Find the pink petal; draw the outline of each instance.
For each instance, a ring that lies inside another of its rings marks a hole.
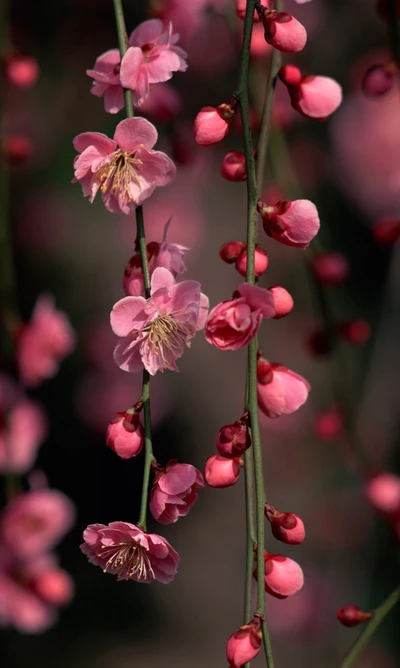
[[[136,338],[136,337],[131,339],[127,337],[121,340],[116,346],[114,350],[114,360],[116,363],[122,370],[133,373],[143,370],[143,364],[140,349],[141,341]]]
[[[104,94],[104,102],[105,110],[109,113],[113,114],[117,113],[124,108],[125,103],[124,96],[124,92],[122,86],[118,85],[113,85],[108,87]]]
[[[138,84],[138,79],[140,71],[143,66],[143,60],[144,62],[143,54],[140,48],[129,47],[121,60],[120,75],[120,81],[123,87],[128,89],[135,90]]]
[[[134,46],[138,46],[140,47],[146,44],[153,42],[158,39],[163,32],[163,24],[161,20],[157,19],[150,19],[140,24],[131,34],[129,38],[129,44]]]
[[[196,331],[204,329],[206,321],[208,316],[209,308],[209,299],[204,293],[200,293],[200,303],[197,322],[196,323]]]
[[[118,124],[114,135],[114,139],[123,151],[130,153],[135,153],[139,147],[143,147],[149,150],[153,147],[157,140],[158,135],[156,129],[150,122],[143,118],[129,118],[122,121]]]
[[[176,284],[175,278],[169,270],[163,267],[159,267],[154,270],[151,279],[151,293],[152,295],[158,290],[162,288],[170,288]]]
[[[171,312],[177,312],[181,311],[183,313],[192,307],[196,309],[196,320],[197,318],[197,312],[200,301],[201,287],[200,282],[189,280],[178,283],[170,289],[170,294],[172,299]]]
[[[143,164],[139,165],[137,169],[138,174],[144,178],[148,182],[161,186],[169,184],[176,174],[176,169],[175,165],[165,153],[158,151],[150,151],[145,148],[141,148],[137,151],[136,156],[138,159],[142,160]],[[141,121],[145,119],[137,119]]]
[[[329,77],[319,76],[304,77],[300,85],[300,95],[297,104],[303,114],[313,118],[325,118],[330,115],[338,108],[342,101],[342,88],[335,80]]]
[[[73,143],[74,148],[81,154],[86,149],[93,146],[103,156],[113,152],[116,148],[116,142],[112,140],[102,133],[94,132],[87,132],[79,135],[74,138]]]
[[[178,495],[187,491],[196,482],[196,469],[192,466],[188,464],[177,464],[170,469],[166,474],[161,477],[158,484],[161,490],[169,495]]]
[[[172,73],[179,70],[181,63],[180,59],[178,55],[169,50],[165,50],[161,53],[153,60],[155,61],[146,63],[146,68],[148,79],[150,84],[153,84],[167,81],[172,77]]]
[[[289,208],[281,217],[286,227],[285,233],[289,240],[297,244],[308,245],[317,233],[320,227],[320,223],[317,208],[310,200],[294,200]]]
[[[268,290],[254,286],[249,285],[246,283],[242,283],[238,288],[240,295],[245,298],[246,302],[250,307],[252,311],[259,310],[264,318],[269,318],[274,317],[275,313],[274,298]]]
[[[114,306],[111,312],[110,317],[111,328],[116,335],[120,337],[126,337],[134,330],[142,329],[144,323],[149,319],[144,310],[146,303],[146,299],[140,296],[137,297],[129,296],[118,301]]]

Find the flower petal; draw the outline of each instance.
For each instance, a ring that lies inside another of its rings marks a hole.
[[[157,140],[158,135],[156,129],[150,122],[143,118],[129,118],[122,121],[118,124],[114,135],[114,139],[123,151],[130,153],[135,153],[141,146],[149,150],[153,147]],[[154,180],[154,178],[149,180]]]
[[[144,310],[146,303],[146,299],[140,296],[136,297],[132,296],[128,296],[118,301],[114,306],[110,315],[110,322],[113,332],[120,337],[126,337],[134,330],[138,330],[142,328],[144,323],[149,319]]]

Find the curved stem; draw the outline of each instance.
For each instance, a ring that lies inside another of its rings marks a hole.
[[[152,463],[154,459],[152,446],[151,427],[150,394],[150,377],[148,371],[144,369],[141,399],[143,402],[145,441],[145,459],[140,513],[139,517],[138,524],[145,532],[147,528],[147,511],[148,493]],[[136,241],[140,251],[145,292],[146,299],[150,296],[150,276],[148,262],[145,232],[143,212],[143,207],[139,206],[136,210],[137,238]],[[128,47],[128,41],[122,4],[122,0],[113,0],[120,53],[122,58]],[[128,118],[134,117],[134,113],[132,99],[132,94],[130,90],[124,90],[126,114]]]
[[[395,605],[400,601],[400,586],[398,586],[389,596],[374,612],[373,616],[352,647],[341,662],[338,668],[349,668],[365,647],[375,631]]]

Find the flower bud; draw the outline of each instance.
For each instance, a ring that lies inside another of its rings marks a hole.
[[[258,202],[257,208],[262,218],[264,230],[268,236],[286,245],[293,246],[303,249],[306,248],[319,231],[320,223],[317,208],[310,200],[297,200],[293,201],[283,200],[272,206],[260,201]]]
[[[243,153],[236,151],[229,151],[225,156],[222,163],[221,168],[221,173],[222,177],[229,181],[236,182],[241,182],[246,180],[246,168],[245,157]]]
[[[139,413],[131,410],[131,411],[117,413],[108,426],[106,436],[106,443],[117,455],[123,459],[128,459],[139,454],[143,447],[144,429],[140,421]]]
[[[372,612],[365,612],[360,610],[357,606],[353,605],[349,605],[337,611],[337,617],[340,622],[344,625],[350,627],[355,626],[372,618],[373,614]]]
[[[256,244],[254,260],[255,276],[257,279],[265,272],[268,267],[269,261],[266,252],[260,247]],[[245,245],[236,261],[235,266],[237,270],[242,276],[246,277],[247,273],[247,245]]]
[[[242,418],[234,423],[223,427],[219,430],[216,441],[216,447],[221,457],[232,459],[241,457],[244,453],[251,445],[251,439],[246,421]]]
[[[270,363],[261,357],[257,362],[257,391],[258,405],[261,411],[268,417],[273,418],[278,417],[283,414],[289,414],[295,412],[307,399],[310,390],[310,386],[304,378],[288,369],[282,365],[274,363]]]
[[[366,493],[369,500],[373,507],[380,512],[389,515],[400,513],[400,477],[390,472],[382,472],[371,477],[366,484]]]
[[[268,504],[265,505],[265,516],[270,523],[273,536],[284,543],[293,545],[302,543],[305,538],[305,530],[303,520],[297,515],[290,513],[280,512]]]
[[[272,295],[276,312],[274,319],[279,319],[287,315],[292,311],[294,304],[293,299],[290,294],[285,288],[279,286],[275,286],[268,289]]]
[[[219,455],[213,455],[207,459],[205,466],[204,477],[207,484],[211,487],[222,488],[234,485],[238,480],[240,473],[240,467],[238,459],[228,459]]]
[[[360,319],[348,322],[344,322],[338,325],[337,331],[340,336],[348,342],[361,345],[366,343],[370,339],[371,333],[371,327],[367,321]]]
[[[385,64],[378,64],[369,68],[364,75],[361,85],[362,90],[365,95],[369,97],[379,97],[389,92],[393,87],[395,76],[395,66],[391,63]]]
[[[240,668],[255,658],[259,652],[262,642],[261,621],[260,617],[255,617],[247,624],[242,626],[234,633],[230,637],[227,642],[226,649],[226,656],[231,668]]]
[[[328,285],[338,285],[344,282],[349,275],[350,267],[348,260],[343,254],[336,252],[332,252],[330,253],[322,253],[315,257],[312,263],[313,270],[316,277],[321,283]]]
[[[294,594],[301,589],[304,583],[304,577],[302,569],[295,561],[280,554],[270,554],[265,550],[264,560],[265,564],[265,591],[277,598],[283,599]],[[257,569],[252,572],[257,579]]]
[[[154,518],[159,522],[163,524],[168,524],[176,522],[181,517],[187,515],[198,498],[197,489],[204,486],[203,478],[200,472],[193,466],[189,464],[181,464],[176,462],[176,460],[171,460],[167,465],[165,469],[156,468],[157,472],[154,482],[154,485],[150,495],[150,510]]]
[[[194,137],[196,142],[203,146],[208,146],[219,142],[229,133],[229,122],[233,117],[236,110],[234,105],[229,103],[219,105],[217,108],[209,106],[202,108],[195,118],[194,125]]]
[[[264,28],[264,34],[266,42],[282,52],[298,52],[304,49],[307,39],[307,32],[303,25],[292,16],[286,12],[277,12],[273,10],[266,10],[264,7],[262,15],[262,20]]]
[[[34,150],[32,142],[29,138],[23,135],[12,134],[4,138],[2,147],[4,156],[7,161],[12,164],[20,164],[32,156]]]
[[[397,218],[393,218],[389,217],[387,218],[383,218],[376,223],[372,229],[372,234],[374,239],[376,243],[383,245],[391,246],[396,243],[400,236],[400,220]]]
[[[321,413],[316,419],[314,425],[314,431],[318,437],[324,440],[330,440],[340,436],[344,428],[344,423],[342,410],[336,406]]]
[[[285,65],[280,68],[279,73],[279,77],[284,84],[288,86],[295,86],[300,84],[302,79],[302,75],[300,70],[296,66],[290,65]]]
[[[227,242],[220,247],[219,255],[221,259],[225,262],[230,264],[236,262],[241,253],[244,248],[246,248],[246,244],[242,242],[238,241],[231,242]]]
[[[5,63],[5,75],[10,84],[19,88],[30,88],[34,86],[39,76],[39,67],[37,62],[34,58],[27,56],[22,56],[13,54],[15,55],[6,56]]]
[[[304,116],[320,120],[324,120],[336,110],[341,103],[342,99],[342,88],[335,80],[329,77],[308,75],[299,77],[300,71],[295,66],[283,66],[279,72],[279,78],[287,85],[292,107]]]

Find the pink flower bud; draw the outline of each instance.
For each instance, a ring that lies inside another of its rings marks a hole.
[[[290,294],[285,288],[279,286],[275,286],[268,289],[272,295],[276,312],[274,319],[278,319],[283,317],[287,315],[292,311],[294,304],[293,299]]]
[[[32,142],[29,138],[23,135],[11,135],[3,139],[3,150],[5,159],[12,164],[20,164],[32,156],[34,150]]]
[[[319,231],[320,223],[317,208],[310,200],[297,200],[293,201],[283,200],[272,206],[268,205],[260,200],[257,207],[262,217],[264,230],[268,236],[286,245],[293,246],[303,249],[306,248]]]
[[[240,472],[240,467],[238,459],[228,459],[219,455],[213,455],[207,459],[205,466],[204,477],[207,484],[211,487],[222,488],[231,486],[235,484],[239,478]]]
[[[365,612],[361,610],[355,605],[348,605],[343,608],[337,611],[337,617],[340,622],[344,625],[350,627],[355,626],[372,618],[373,614],[372,612]]]
[[[394,218],[388,217],[380,220],[376,223],[372,229],[372,234],[374,239],[376,243],[389,246],[394,245],[400,237],[400,221],[398,218]]]
[[[283,52],[300,52],[305,46],[307,39],[307,33],[303,25],[292,16],[285,12],[277,12],[273,10],[264,11],[262,19],[265,33],[265,39],[270,45]]]
[[[226,656],[231,668],[240,668],[255,658],[259,652],[262,642],[261,621],[259,617],[255,617],[247,624],[242,626],[234,633],[229,638],[226,647]]]
[[[320,414],[316,419],[314,425],[314,431],[318,437],[324,440],[330,440],[338,437],[342,433],[344,426],[343,417],[341,409],[336,407],[334,407]]]
[[[344,322],[339,325],[337,329],[339,335],[348,342],[361,345],[366,343],[370,339],[371,333],[371,327],[367,321],[360,319],[354,321],[348,322]]]
[[[60,568],[51,568],[46,570],[35,579],[34,584],[35,590],[43,600],[51,604],[59,606],[67,604],[72,598],[74,590],[74,586],[72,580],[66,571]]]
[[[216,441],[216,447],[220,455],[225,458],[234,459],[242,456],[247,449],[251,446],[251,439],[246,421],[246,420],[242,418],[234,423],[229,425],[224,426],[219,430]]]
[[[287,86],[293,108],[304,116],[320,120],[324,120],[336,110],[341,103],[342,99],[342,88],[336,81],[329,77],[308,75],[303,77],[298,82],[298,75],[299,71],[294,66],[286,66],[281,68],[279,75],[281,79]]]
[[[265,505],[265,516],[270,523],[273,536],[284,543],[293,545],[302,543],[305,538],[305,530],[303,521],[298,515],[291,513],[280,512],[268,504]]]
[[[385,64],[387,65],[381,64],[372,66],[366,71],[361,84],[362,90],[365,95],[369,97],[379,97],[389,92],[393,87],[395,76],[395,68],[392,63]]]
[[[221,173],[222,177],[229,181],[236,182],[246,181],[246,170],[245,157],[243,153],[236,151],[229,151],[225,156],[222,163],[221,168]]]
[[[124,459],[128,459],[139,454],[143,447],[144,431],[138,412],[121,412],[116,414],[112,421],[108,425],[106,437],[106,444],[120,457]]]
[[[322,283],[329,285],[338,285],[344,282],[348,277],[350,270],[350,266],[348,260],[343,254],[335,252],[329,253],[322,253],[315,257],[312,264],[315,276]]]
[[[277,598],[282,599],[294,594],[302,588],[304,583],[304,577],[302,569],[295,561],[280,554],[270,554],[265,551],[265,590],[270,594]]]
[[[271,363],[261,357],[257,363],[257,389],[258,405],[261,411],[268,417],[273,418],[278,417],[283,414],[289,414],[295,412],[307,399],[310,390],[310,386],[304,378],[279,364]]]
[[[262,248],[257,245],[255,249],[255,256],[254,260],[255,274],[256,278],[258,278],[265,272],[268,267],[269,261],[266,252]],[[236,261],[235,266],[237,270],[242,276],[246,277],[247,273],[247,245],[245,245]]]
[[[233,117],[235,113],[234,107],[230,104],[220,104],[217,108],[209,106],[202,108],[195,118],[194,125],[194,137],[196,142],[203,146],[208,146],[220,142],[229,133],[229,122]]]
[[[198,498],[197,489],[204,486],[203,478],[201,474],[194,466],[187,464],[180,464],[173,460],[167,465],[166,469],[162,470],[156,475],[155,484],[151,492],[150,501],[150,510],[154,518],[159,522],[163,524],[168,524],[176,522],[181,516],[186,516]]]
[[[391,515],[400,512],[400,477],[390,472],[382,472],[370,478],[366,485],[366,493],[369,500],[373,507],[380,512]]]
[[[20,88],[30,88],[34,86],[39,76],[39,67],[37,62],[33,57],[13,55],[6,57],[5,68],[5,75],[11,85]]]
[[[290,65],[286,65],[281,67],[279,73],[279,77],[284,84],[288,86],[295,86],[300,84],[302,79],[302,75],[300,70],[296,66]]]
[[[246,248],[246,244],[242,242],[238,241],[228,242],[224,244],[220,249],[219,254],[221,259],[225,262],[230,264],[236,262],[243,249]]]

